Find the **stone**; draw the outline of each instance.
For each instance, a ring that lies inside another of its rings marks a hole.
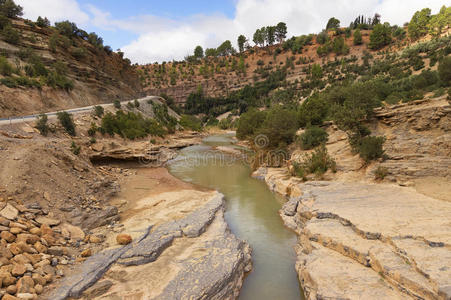
[[[10,232],[17,235],[18,234],[22,233],[23,231],[23,229],[16,227],[12,228],[10,228]]]
[[[17,276],[15,277],[21,276],[27,271],[25,265],[19,264],[15,264],[11,272],[13,276]]]
[[[20,298],[18,298],[9,294],[5,294],[2,299],[3,300],[20,300]]]
[[[46,247],[43,245],[42,244],[40,241],[38,241],[34,244],[34,248],[40,253],[47,253],[47,247]]]
[[[9,243],[11,243],[15,241],[16,240],[16,236],[13,234],[7,231],[2,231],[0,234],[0,238],[2,238],[3,239]]]
[[[29,232],[34,235],[41,236],[41,229],[36,227],[34,227],[30,229]]]
[[[62,256],[63,254],[63,248],[59,246],[53,246],[49,248],[48,248],[47,252],[49,253],[47,254],[58,256]]]
[[[20,255],[17,255],[11,260],[14,261],[16,264],[23,265],[27,264],[31,262],[32,261],[23,254],[18,254]]]
[[[62,222],[59,220],[44,216],[40,216],[35,219],[36,221],[37,222],[42,225],[55,226],[60,224]]]
[[[25,233],[21,234],[18,234],[17,237],[17,242],[23,242],[29,244],[34,244],[39,241],[40,241],[40,237],[36,235]]]
[[[8,227],[10,222],[9,220],[1,216],[0,217],[0,225],[3,226]]]
[[[42,275],[35,273],[33,273],[32,276],[33,282],[34,280],[35,285],[39,284],[43,286],[47,283],[45,279]]]
[[[17,290],[17,289],[16,285],[9,285],[6,289],[6,291],[7,293],[12,295],[16,294]]]
[[[16,283],[16,278],[11,275],[10,272],[3,270],[4,271],[0,271],[0,281],[2,281],[3,286],[7,286],[12,285]]]
[[[116,236],[116,240],[119,245],[126,245],[131,243],[132,241],[132,237],[128,234],[121,233],[123,234],[119,234]]]
[[[81,252],[80,256],[83,257],[90,257],[92,254],[92,250],[89,248]]]
[[[24,276],[18,280],[16,285],[17,289],[17,293],[30,293],[34,287],[34,282],[30,276]]]
[[[15,243],[10,244],[9,250],[13,255],[17,255],[23,253],[23,250],[19,247],[17,243],[13,242]]]
[[[102,241],[102,239],[96,236],[90,236],[89,238],[89,242],[92,243],[101,243]]]
[[[85,238],[85,234],[83,230],[80,227],[65,223],[60,227],[62,227],[62,231],[66,231],[69,235],[70,239],[77,241],[83,240]]]
[[[15,207],[8,203],[0,212],[0,216],[9,220],[15,220],[17,217],[19,212]]]
[[[31,293],[17,293],[17,298],[27,300],[32,300],[36,297]]]
[[[42,294],[44,287],[43,289],[43,285],[39,284],[37,284],[37,286],[36,284],[34,288],[36,293],[37,294],[39,295]]]

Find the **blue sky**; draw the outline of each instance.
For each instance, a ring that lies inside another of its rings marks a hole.
[[[382,15],[382,21],[400,25],[408,21],[416,10],[429,6],[435,14],[448,1],[440,0],[219,0],[183,0],[161,1],[130,0],[126,1],[106,0],[14,0],[24,7],[25,17],[35,21],[38,16],[46,16],[53,22],[69,19],[88,32],[95,32],[102,36],[106,45],[121,49],[130,60],[141,64],[183,59],[187,55],[192,54],[193,49],[198,45],[205,47],[216,47],[228,38],[234,45],[239,34],[243,34],[251,40],[254,30],[263,26],[274,25],[281,21],[287,23],[289,36],[320,32],[331,16],[340,19],[342,26],[346,26],[359,15],[373,16],[376,12]]]

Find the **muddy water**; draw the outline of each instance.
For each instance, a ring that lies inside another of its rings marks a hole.
[[[225,195],[227,205],[226,214],[226,219],[233,233],[250,244],[252,248],[253,270],[246,278],[239,299],[272,299],[302,299],[296,272],[294,268],[295,262],[295,254],[293,247],[296,242],[296,235],[284,227],[278,213],[284,200],[271,192],[263,182],[250,177],[250,168],[245,164],[229,155],[212,150],[212,146],[223,146],[230,145],[232,140],[230,134],[205,138],[204,144],[185,148],[176,159],[169,164],[169,171],[175,176],[185,181],[220,191]]]

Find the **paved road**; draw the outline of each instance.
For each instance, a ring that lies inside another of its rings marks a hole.
[[[29,121],[35,121],[40,114],[35,114],[31,115],[17,117],[5,118],[0,118],[0,126],[26,122]],[[91,112],[96,105],[92,105],[84,107],[65,110],[61,110],[67,112],[71,114],[78,114],[82,113]],[[157,96],[148,96],[143,98],[137,99],[140,103],[153,99],[161,99]],[[62,111],[52,112],[45,113],[49,119],[56,118],[57,113]],[[106,104],[99,104],[97,105],[105,108],[113,107],[113,103],[108,103]],[[129,100],[121,102],[121,106],[127,105],[126,104],[131,101]]]

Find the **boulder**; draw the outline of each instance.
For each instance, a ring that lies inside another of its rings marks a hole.
[[[15,277],[21,276],[27,271],[25,265],[23,264],[15,264],[11,272],[13,276],[17,276]]]
[[[30,293],[34,287],[34,283],[33,279],[29,276],[23,276],[23,277],[19,279],[16,285],[17,289],[17,293]]]
[[[59,220],[44,216],[40,216],[35,219],[36,221],[37,222],[42,225],[55,226],[59,225],[62,222]]]
[[[63,235],[64,237],[65,233],[69,235],[70,239],[74,240],[79,241],[83,240],[85,238],[85,234],[83,230],[79,227],[75,226],[66,223],[61,226],[61,227]]]
[[[80,256],[83,257],[90,257],[92,254],[92,250],[89,248],[81,252]]]
[[[15,220],[17,217],[19,212],[15,207],[8,203],[0,212],[0,216],[9,220]]]

